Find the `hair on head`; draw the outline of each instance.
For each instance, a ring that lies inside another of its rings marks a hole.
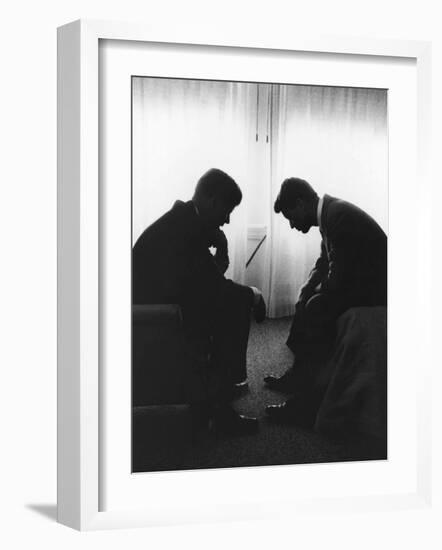
[[[284,180],[281,186],[280,191],[274,204],[274,209],[275,213],[279,213],[285,208],[292,208],[296,205],[296,201],[300,199],[308,201],[318,197],[318,196],[314,189],[307,181],[300,178],[291,177]]]
[[[236,206],[239,205],[242,199],[242,193],[239,187],[233,178],[221,170],[216,168],[211,168],[200,177],[196,186],[193,198],[197,200],[200,198],[210,198],[215,197],[223,199],[232,206]]]

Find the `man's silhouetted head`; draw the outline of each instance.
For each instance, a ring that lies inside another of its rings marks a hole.
[[[242,193],[236,182],[227,174],[221,170],[213,168],[204,173],[199,180],[196,186],[194,194],[192,199],[197,208],[200,215],[204,222],[209,228],[216,229],[225,224],[230,222],[230,216],[234,208],[239,205],[242,199]]]
[[[290,226],[306,234],[312,226],[317,225],[317,207],[319,198],[316,192],[308,182],[300,178],[293,178],[288,178],[282,183],[280,191],[274,205],[274,212],[283,214],[285,218],[289,220]]]

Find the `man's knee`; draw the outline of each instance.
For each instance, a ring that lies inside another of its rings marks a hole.
[[[233,288],[231,293],[226,294],[223,298],[223,302],[219,304],[215,314],[224,319],[228,319],[229,322],[236,317],[245,317],[250,316],[251,306],[250,296],[246,293],[240,291],[240,289]]]
[[[329,312],[328,302],[326,298],[323,294],[315,294],[305,303],[304,313],[308,322],[312,324],[322,324],[328,321],[330,316],[330,310]]]

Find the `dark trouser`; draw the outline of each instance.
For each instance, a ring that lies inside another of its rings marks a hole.
[[[232,386],[233,384],[243,382],[247,377],[247,349],[250,326],[250,304],[249,300],[242,297],[240,299],[230,300],[221,308],[217,312],[212,339],[211,354],[211,367],[221,372],[226,384]]]
[[[250,326],[251,300],[249,289],[240,285],[235,285],[233,292],[224,297],[223,301],[215,307],[209,308],[205,304],[198,307],[184,308],[184,322],[191,340],[203,341],[208,360],[207,368],[204,376],[210,402],[218,404],[228,403],[232,398],[234,384],[244,381],[247,377],[247,349]]]
[[[300,303],[297,304],[290,331],[287,341],[287,345],[295,355],[295,360],[297,363],[308,362],[324,357],[330,349],[334,339],[335,325],[337,317],[347,308],[344,304],[333,298],[325,294],[317,293],[310,298],[305,305]]]
[[[329,355],[335,339],[336,321],[339,315],[348,308],[345,301],[324,294],[316,293],[305,304],[297,303],[290,331],[287,341],[287,345],[294,354],[294,375],[296,379],[296,387],[300,396],[314,406],[321,401],[321,396],[317,395],[315,382],[318,371],[327,359]]]

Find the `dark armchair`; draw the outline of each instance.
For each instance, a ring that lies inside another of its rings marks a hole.
[[[187,452],[191,442],[192,428],[190,404],[205,399],[204,378],[205,357],[195,353],[184,335],[181,312],[179,306],[170,304],[160,305],[133,305],[132,348],[132,404],[133,408],[132,439],[132,455],[133,471],[143,471],[176,468]]]

